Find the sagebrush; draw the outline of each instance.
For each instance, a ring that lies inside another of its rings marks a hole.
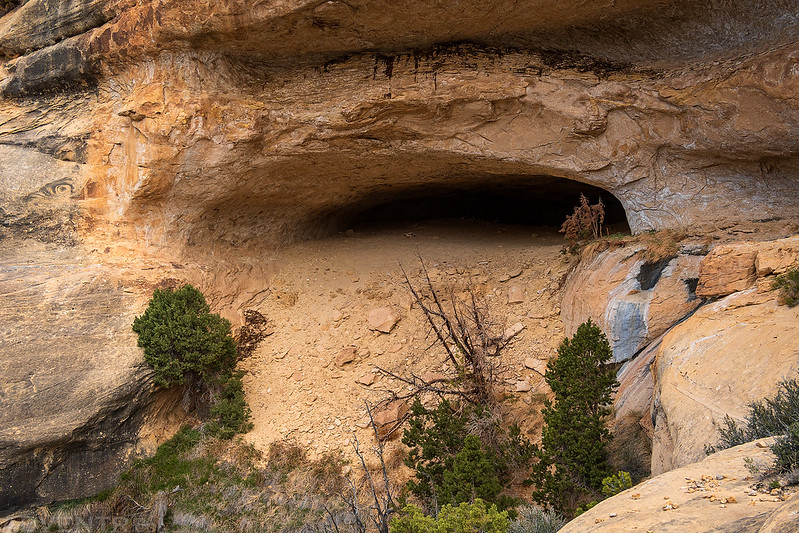
[[[511,523],[507,533],[554,533],[560,530],[568,521],[552,509],[542,509],[538,507],[530,506],[523,506],[517,509],[518,517]]]
[[[774,470],[779,473],[789,472],[799,468],[799,381],[794,378],[781,381],[776,396],[751,403],[743,427],[730,417],[726,416],[720,429],[720,439],[716,445],[708,447],[707,451],[711,453],[717,449],[725,449],[761,438],[770,437],[778,437],[771,448],[775,456]]]
[[[774,283],[774,288],[780,290],[779,302],[789,307],[793,307],[799,304],[799,267],[796,267],[777,277]]]

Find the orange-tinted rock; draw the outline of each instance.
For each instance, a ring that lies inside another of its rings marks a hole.
[[[345,347],[335,354],[334,359],[336,365],[340,367],[345,365],[354,361],[357,355],[357,349],[354,347]]]
[[[391,440],[396,438],[400,435],[399,425],[404,419],[410,408],[406,400],[394,400],[385,405],[381,408],[373,413],[374,422],[377,429],[378,438],[382,440]]]
[[[740,421],[747,415],[749,403],[773,395],[781,379],[795,376],[799,361],[796,332],[799,321],[799,307],[791,309],[777,304],[775,292],[760,294],[753,290],[731,295],[719,301],[705,306],[666,334],[659,346],[653,366],[654,388],[653,416],[655,420],[652,467],[655,474],[688,464],[704,457],[704,445],[715,443],[719,437],[718,431],[726,414]]]
[[[799,236],[790,238],[778,240],[759,247],[755,261],[755,267],[758,276],[764,276],[772,274],[781,274],[793,267],[799,266]]]
[[[749,443],[713,454],[696,463],[656,476],[601,502],[563,527],[561,533],[627,533],[632,531],[670,533],[750,532],[767,531],[772,532],[795,531],[796,518],[790,513],[796,509],[795,497],[785,502],[758,492],[751,496],[752,475],[747,468],[747,459],[764,468],[773,462],[773,456],[767,445],[771,440]],[[766,524],[776,522],[789,529],[759,529]]]
[[[714,248],[702,262],[700,266],[699,280],[696,292],[698,296],[711,298],[728,295],[754,286],[758,277],[783,273],[791,267],[799,264],[799,236],[790,238],[759,242],[750,241],[719,245]]]
[[[734,244],[732,245],[720,245],[713,249],[709,255],[701,262],[699,273],[699,281],[696,291],[697,296],[708,298],[723,296],[747,289],[753,285],[756,279],[755,259],[757,255],[756,250]]]
[[[370,310],[368,317],[368,323],[369,329],[381,332],[382,333],[390,333],[399,320],[399,317],[391,308],[385,307]]]

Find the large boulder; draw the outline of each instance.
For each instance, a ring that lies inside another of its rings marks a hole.
[[[564,526],[560,533],[626,533],[632,531],[656,531],[660,533],[705,532],[745,533],[795,531],[797,526],[796,508],[799,495],[792,491],[778,496],[751,489],[758,482],[749,469],[749,464],[753,464],[765,471],[774,459],[768,447],[769,440],[761,440],[716,453],[700,461],[654,477],[600,503]]]
[[[705,454],[705,446],[715,444],[725,415],[741,422],[747,414],[749,403],[774,395],[781,379],[796,377],[799,366],[799,347],[796,334],[799,317],[799,307],[791,308],[777,304],[775,292],[759,293],[754,288],[728,296],[701,308],[689,318],[669,331],[660,344],[653,364],[654,384],[653,416],[654,432],[652,472],[656,474],[700,460]]]
[[[0,293],[3,301],[0,316],[0,511],[24,504],[90,496],[112,483],[133,457],[150,450],[184,417],[180,395],[158,395],[131,328],[131,321],[142,305],[138,291],[125,291],[113,274],[93,263],[77,249],[29,241],[0,241]]]
[[[774,274],[782,274],[793,266],[799,265],[799,236],[765,242],[746,241],[719,245],[714,248],[701,263],[696,294],[702,297],[711,298],[724,296],[753,287],[758,278]]]
[[[590,318],[606,333],[614,353],[614,361],[620,362],[628,360],[700,305],[702,301],[693,292],[701,256],[683,253],[657,260],[646,260],[646,245],[633,243],[597,253],[590,247],[585,250],[577,267],[569,276],[566,283],[561,308],[561,315],[567,335],[572,335],[581,324]]]

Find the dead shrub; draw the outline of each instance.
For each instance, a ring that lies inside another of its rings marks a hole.
[[[295,442],[288,440],[283,440],[274,442],[270,444],[267,456],[268,465],[271,469],[283,474],[287,474],[295,470],[308,462],[307,454],[305,450]]]
[[[451,287],[446,297],[435,287],[421,258],[423,280],[420,288],[416,288],[403,268],[406,283],[416,304],[423,314],[429,327],[429,335],[434,339],[429,348],[437,347],[443,351],[450,368],[447,374],[399,375],[378,367],[381,372],[403,383],[408,392],[401,394],[394,392],[377,406],[378,410],[385,405],[411,399],[421,395],[432,395],[440,398],[451,397],[472,405],[493,405],[502,400],[500,381],[501,351],[509,343],[490,315],[487,303],[472,286],[457,294]],[[400,419],[395,428],[402,424]]]
[[[346,484],[343,472],[344,466],[346,462],[340,453],[327,452],[310,464],[310,472],[319,490],[326,494],[340,494],[344,489]]]
[[[580,196],[580,205],[575,208],[573,214],[567,217],[560,230],[571,243],[575,243],[580,240],[591,239],[596,239],[602,236],[602,227],[604,222],[605,212],[601,198],[599,198],[597,204],[590,205],[588,200],[582,193]]]
[[[250,356],[255,350],[262,340],[273,332],[269,325],[265,316],[256,310],[249,309],[244,311],[244,325],[238,331],[235,338],[238,352],[239,359],[243,359]]]

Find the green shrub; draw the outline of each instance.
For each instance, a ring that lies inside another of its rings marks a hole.
[[[602,482],[602,493],[607,497],[611,497],[632,487],[633,485],[631,477],[629,473],[624,471],[619,471],[616,475],[605,477]]]
[[[799,267],[796,267],[777,277],[774,283],[774,288],[780,290],[780,296],[779,300],[781,304],[787,305],[789,307],[793,307],[799,304]]]
[[[578,507],[577,508],[574,513],[574,517],[579,516],[584,513],[596,506],[599,502],[599,500],[594,500],[585,502]]]
[[[793,471],[799,467],[799,422],[794,422],[788,428],[784,435],[777,438],[771,449],[775,456],[775,468],[780,473]]]
[[[188,375],[196,376],[209,383],[216,375],[232,370],[236,362],[236,346],[231,334],[231,323],[217,314],[212,314],[202,293],[188,284],[176,290],[156,290],[144,314],[134,320],[133,329],[138,335],[138,345],[144,349],[145,360],[155,370],[155,383],[165,387],[183,383]]]
[[[454,503],[469,502],[477,498],[493,502],[502,490],[502,486],[499,481],[494,462],[489,455],[483,448],[478,437],[474,435],[467,435],[464,440],[462,449],[454,456],[452,463],[452,470],[445,470],[442,484],[438,491],[438,498],[441,503]]]
[[[468,406],[461,411],[455,411],[449,401],[443,399],[435,409],[426,409],[417,397],[411,408],[408,428],[404,432],[402,442],[410,448],[404,463],[415,471],[415,477],[407,483],[408,490],[423,502],[426,508],[432,512],[441,505],[467,502],[477,498],[496,504],[503,510],[512,506],[516,501],[501,495],[502,489],[510,484],[514,472],[527,470],[535,448],[522,436],[518,427],[514,426],[505,431],[483,406]],[[486,427],[485,435],[469,434],[468,428]]]
[[[604,422],[610,411],[611,393],[617,385],[613,368],[607,364],[612,359],[612,352],[604,333],[589,321],[580,326],[572,339],[565,339],[558,349],[558,358],[548,363],[545,378],[554,394],[554,404],[546,401],[543,415],[545,426],[542,433],[542,442],[536,454],[538,461],[533,467],[532,480],[538,489],[533,492],[533,498],[539,503],[571,515],[578,501],[598,495],[603,479],[612,473],[607,459],[606,444],[612,437]]]
[[[200,432],[187,426],[183,426],[171,439],[160,445],[154,456],[146,459],[136,461],[130,471],[123,475],[123,481],[132,482],[136,488],[137,493],[153,493],[163,490],[171,490],[178,486],[201,485],[206,482],[212,473],[213,465],[213,460],[206,458],[187,459],[188,452],[192,451],[201,440]]]
[[[228,439],[237,433],[245,432],[252,428],[250,421],[251,412],[245,400],[242,379],[243,373],[235,370],[237,350],[231,331],[230,322],[216,314],[211,313],[204,297],[199,290],[187,284],[176,290],[156,290],[144,314],[134,320],[133,329],[138,335],[138,345],[143,348],[146,361],[155,371],[154,383],[166,387],[183,384],[188,380],[204,390],[203,396],[210,397],[210,420],[206,427],[210,434]]]
[[[566,524],[567,520],[552,509],[544,510],[538,507],[530,506],[524,506],[517,509],[518,516],[510,525],[507,533],[554,533],[560,530]]]
[[[206,426],[209,433],[224,439],[228,439],[239,433],[245,433],[253,427],[251,420],[251,411],[246,401],[242,382],[243,372],[235,371],[224,375],[220,378],[221,394],[212,406],[210,412],[211,420]]]
[[[705,447],[708,453],[735,446],[761,438],[776,436],[777,438],[771,449],[775,456],[775,469],[779,472],[787,472],[799,467],[799,380],[789,379],[781,382],[774,398],[761,400],[750,404],[750,410],[743,427],[739,426],[731,417],[725,415],[724,426],[719,430],[720,438],[718,445]]]
[[[406,506],[401,513],[392,518],[390,532],[396,533],[507,533],[509,526],[509,519],[506,511],[499,511],[495,505],[488,505],[480,499],[476,499],[473,503],[462,503],[456,507],[448,504],[441,508],[436,519],[426,515],[418,508],[412,505]]]

